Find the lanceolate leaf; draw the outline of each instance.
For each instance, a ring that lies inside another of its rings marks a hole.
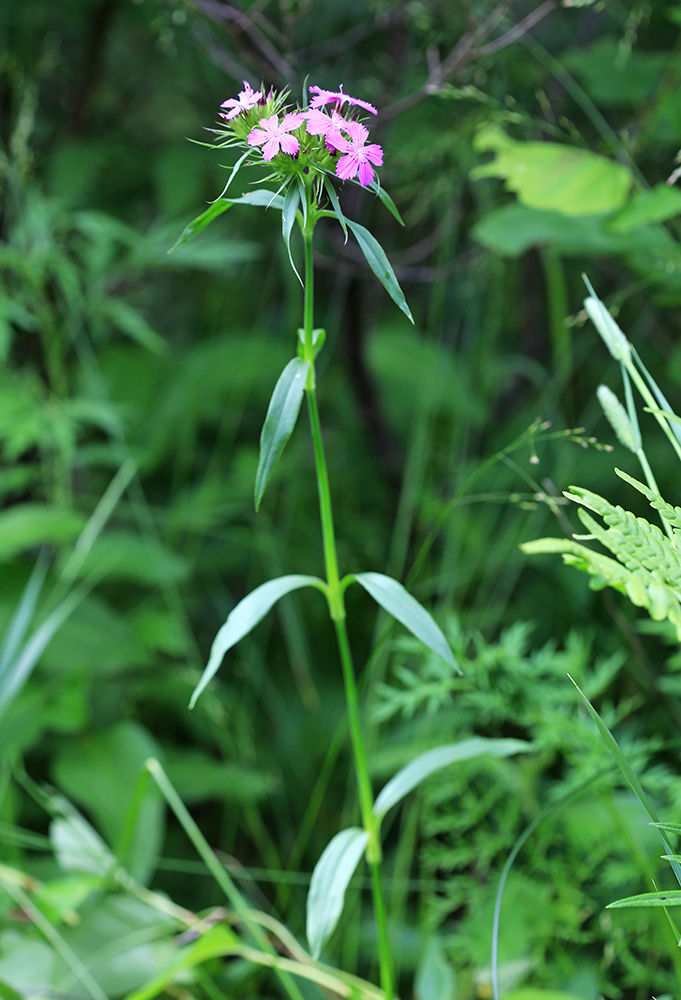
[[[642,894],[631,897],[624,898],[611,903],[605,908],[628,908],[632,907],[671,906],[681,906],[681,890],[672,890],[653,893]]]
[[[227,651],[251,631],[262,619],[280,598],[293,591],[309,586],[315,587],[325,592],[326,586],[323,581],[316,577],[296,574],[278,578],[261,585],[238,604],[229,615],[225,623],[217,634],[212,646],[208,663],[190,701],[190,708],[194,707],[198,698],[217,671]]]
[[[479,737],[474,737],[455,744],[441,746],[420,755],[398,772],[385,786],[375,801],[373,812],[380,819],[409,793],[434,772],[453,763],[484,755],[503,757],[531,750],[531,743],[514,739],[491,739]]]
[[[393,270],[384,251],[378,242],[367,229],[347,218],[346,223],[353,233],[371,269],[381,282],[390,296],[413,324],[413,317]]]
[[[292,433],[299,413],[310,363],[299,358],[294,358],[286,366],[277,382],[269,405],[260,440],[260,454],[255,485],[255,509],[258,510],[267,483],[273,469]]]
[[[380,606],[400,622],[429,648],[443,659],[457,672],[461,671],[441,630],[432,617],[422,606],[402,585],[395,580],[382,574],[370,572],[353,575],[352,579],[361,584]]]
[[[345,238],[345,242],[347,242],[348,235],[346,219],[342,211],[338,197],[331,181],[326,176],[324,179],[324,185],[332,205],[334,213],[340,224],[344,233]]]
[[[660,830],[660,826],[658,818],[653,807],[645,793],[641,784],[624,754],[622,752],[614,737],[586,696],[572,678],[570,678],[595,724],[602,738],[631,788],[653,823]],[[681,867],[676,861],[669,861],[679,884],[681,884]],[[660,831],[660,836],[666,855],[671,855],[673,851]]]
[[[312,875],[307,902],[307,937],[313,957],[317,959],[324,944],[334,930],[342,912],[347,887],[364,852],[369,837],[369,833],[359,828],[349,828],[336,835],[327,846],[316,865]]]
[[[387,192],[383,189],[375,177],[370,184],[370,189],[375,193],[401,226],[404,226],[404,222],[393,200]]]
[[[283,201],[282,214],[282,233],[292,268],[302,286],[303,283],[292,256],[290,242],[292,229],[295,222],[297,212],[300,199],[300,193],[297,185],[294,180],[288,187]]]
[[[244,204],[267,208],[272,207],[282,210],[284,199],[275,192],[263,189],[258,189],[233,199],[220,198],[210,205],[208,209],[186,226],[176,243],[168,252],[169,253],[186,243],[200,232],[216,218],[235,204]]]

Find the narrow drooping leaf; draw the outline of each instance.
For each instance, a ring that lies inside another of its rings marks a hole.
[[[243,204],[266,208],[271,207],[281,210],[283,206],[283,198],[276,193],[265,189],[258,189],[233,199],[219,198],[195,219],[187,225],[174,245],[167,253],[171,253],[176,249],[192,239],[216,218],[235,204]]]
[[[410,631],[429,648],[449,664],[458,673],[462,672],[455,659],[444,635],[432,617],[412,595],[396,580],[379,573],[368,572],[354,575],[353,579],[364,587],[377,603]]]
[[[586,696],[572,678],[570,678],[595,724],[602,738],[631,788],[653,823],[660,830],[659,820],[651,803],[646,795],[640,782],[612,734]],[[669,861],[679,884],[681,885],[681,867],[676,861]],[[660,831],[665,854],[672,855],[672,849]]]
[[[347,242],[348,234],[346,219],[342,211],[338,197],[331,181],[326,176],[324,179],[325,190],[326,190],[332,205],[334,213],[342,228],[345,238],[345,242]]]
[[[260,439],[260,453],[255,485],[255,509],[258,510],[265,488],[273,469],[292,433],[299,413],[310,363],[299,358],[295,358],[287,364],[276,384],[267,412]]]
[[[292,269],[298,278],[299,282],[303,285],[302,279],[295,265],[290,247],[291,234],[295,221],[298,208],[300,201],[300,193],[297,183],[294,181],[288,185],[283,201],[282,212],[282,233],[287,250]]]
[[[0,679],[4,674],[18,650],[30,626],[48,569],[49,563],[44,549],[40,554],[17,607],[7,628],[0,652]]]
[[[254,590],[235,607],[217,634],[212,646],[208,663],[191,697],[190,708],[194,707],[198,698],[219,668],[226,652],[251,631],[262,619],[280,598],[293,591],[309,586],[315,587],[325,592],[327,586],[318,577],[294,574],[268,581]]]
[[[79,590],[69,594],[35,631],[16,655],[6,666],[0,681],[0,717],[9,704],[22,688],[48,645],[57,632],[85,597],[85,591]]]
[[[385,786],[376,799],[373,812],[380,820],[395,805],[434,772],[453,763],[485,755],[497,757],[505,757],[528,751],[532,748],[530,743],[515,739],[491,739],[480,737],[473,737],[457,743],[441,746],[421,754],[398,772]]]
[[[364,852],[369,837],[369,833],[359,828],[349,828],[336,835],[330,842],[322,854],[313,872],[307,902],[307,938],[313,957],[317,959],[324,944],[334,930],[342,912],[347,887]]]
[[[371,269],[377,277],[393,300],[413,324],[414,321],[411,312],[388,259],[380,244],[367,229],[347,218],[346,223],[353,233]]]
[[[380,184],[375,176],[368,187],[377,195],[384,205],[398,222],[401,226],[405,225],[403,220],[393,200],[390,196]]]

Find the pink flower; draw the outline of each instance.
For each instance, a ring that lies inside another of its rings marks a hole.
[[[237,99],[229,99],[221,104],[221,108],[229,109],[228,114],[219,113],[221,117],[226,120],[230,120],[243,112],[251,109],[263,99],[263,93],[253,91],[247,81],[243,81],[244,85],[244,90],[240,92]]]
[[[333,152],[337,151],[339,147],[338,142],[344,140],[340,130],[348,126],[348,121],[334,109],[331,116],[318,109],[313,109],[303,113],[306,124],[307,133],[314,136],[323,134],[328,149]]]
[[[344,154],[338,161],[336,168],[336,175],[344,180],[352,179],[357,175],[361,185],[366,186],[371,183],[374,176],[374,171],[372,165],[381,166],[383,162],[383,151],[380,145],[375,144],[365,145],[369,133],[367,128],[358,122],[348,122],[345,130],[350,139],[340,136],[340,142],[336,141],[337,149]]]
[[[315,94],[310,103],[311,109],[317,109],[331,103],[336,103],[339,111],[345,103],[361,107],[373,114],[377,114],[377,109],[369,103],[345,94],[341,84],[339,92],[334,92],[323,89],[317,86],[311,86],[308,91]]]
[[[269,162],[280,150],[291,155],[297,154],[300,146],[299,140],[294,136],[287,134],[301,125],[304,120],[302,115],[298,113],[288,113],[280,123],[276,114],[262,120],[252,129],[247,138],[248,144],[252,146],[262,146],[263,158]]]

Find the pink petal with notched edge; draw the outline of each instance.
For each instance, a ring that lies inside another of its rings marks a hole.
[[[278,137],[270,137],[263,146],[263,157],[265,161],[270,161],[279,151],[280,141]]]
[[[350,179],[356,175],[359,167],[359,161],[356,154],[349,152],[338,160],[336,167],[336,173],[338,177],[344,180]]]
[[[373,168],[368,161],[364,161],[359,164],[358,176],[361,186],[368,186],[373,178],[374,174]]]
[[[298,127],[303,124],[304,118],[302,114],[296,112],[292,112],[285,115],[280,127],[282,131],[290,131]]]
[[[371,144],[364,147],[362,151],[367,159],[376,166],[383,166],[383,152],[382,147],[376,144]]]
[[[286,153],[293,155],[299,151],[300,145],[299,141],[295,136],[287,135],[282,135],[279,140],[281,145],[281,149]]]

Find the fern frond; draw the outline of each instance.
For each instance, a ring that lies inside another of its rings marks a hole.
[[[633,604],[646,610],[655,621],[668,619],[676,630],[677,637],[681,642],[681,604],[675,591],[654,573],[642,568],[631,570],[616,560],[569,539],[545,538],[521,544],[521,549],[528,554],[551,553],[560,553],[565,563],[585,572],[591,577],[590,586],[595,590],[610,586],[626,595]]]
[[[681,535],[681,507],[673,506],[668,503],[660,496],[653,491],[646,485],[616,468],[615,472],[618,476],[636,489],[646,497],[652,507],[660,513],[671,526],[675,535]]]

